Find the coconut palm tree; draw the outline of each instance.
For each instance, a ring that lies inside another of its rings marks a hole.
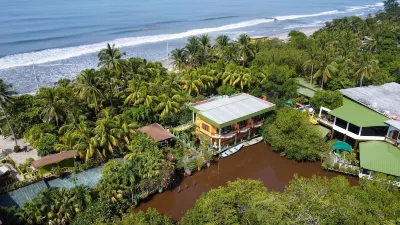
[[[318,61],[318,69],[314,75],[313,79],[321,78],[321,87],[323,90],[324,84],[324,83],[328,81],[328,79],[332,78],[332,76],[336,73],[337,69],[337,63],[331,60],[330,56],[326,53],[324,53],[317,59]]]
[[[36,198],[31,201],[29,201],[25,202],[21,208],[16,214],[18,216],[19,220],[31,225],[43,224],[44,220],[46,219],[46,215],[44,215],[44,210],[46,206],[42,205],[38,200],[37,198]]]
[[[53,200],[49,206],[50,210],[47,214],[48,222],[49,225],[67,225],[72,218],[75,214],[76,213],[74,205],[75,201],[75,196],[72,196],[67,189],[62,188],[55,192],[52,196],[52,200]]]
[[[102,82],[98,73],[93,69],[86,69],[81,72],[77,77],[77,82],[75,86],[75,90],[79,97],[86,102],[89,106],[94,108],[96,113],[96,115],[99,110],[99,103],[100,105],[104,95],[101,88],[102,86]]]
[[[223,48],[227,47],[230,43],[230,38],[226,35],[222,35],[218,36],[215,40],[216,44],[215,42],[215,47],[223,49]]]
[[[379,64],[378,60],[376,60],[372,54],[368,52],[364,52],[358,57],[359,59],[358,63],[356,66],[357,70],[355,74],[360,77],[360,87],[362,87],[363,81],[363,80],[365,77],[369,79],[376,74],[379,69]]]
[[[187,91],[188,94],[191,95],[193,93],[199,94],[201,88],[205,87],[203,83],[199,78],[196,70],[187,70],[189,71],[185,71],[184,75],[181,78],[181,80],[182,88]]]
[[[74,207],[76,212],[82,212],[89,204],[93,202],[93,197],[92,197],[90,188],[88,186],[80,185],[79,185],[74,187],[69,190],[70,195],[73,196],[74,200]]]
[[[85,160],[85,162],[89,161],[89,159],[94,157],[99,158],[104,158],[102,154],[98,148],[97,149],[98,144],[98,140],[94,138],[93,130],[90,125],[90,123],[82,121],[83,122],[80,122],[75,130],[69,134],[65,134],[67,138],[71,139],[73,143],[72,151],[73,150],[75,150],[81,158]]]
[[[200,64],[203,65],[208,61],[210,60],[208,58],[209,54],[209,50],[211,47],[211,39],[209,35],[208,34],[204,34],[200,36],[198,40],[200,45],[201,52],[200,57]]]
[[[129,144],[131,137],[136,133],[135,129],[139,127],[138,123],[134,122],[128,122],[128,121],[124,116],[123,114],[120,114],[114,117],[114,118],[117,124],[117,126],[122,132],[121,139],[125,141],[125,144]]]
[[[238,85],[241,89],[242,92],[244,88],[244,87],[249,85],[251,81],[251,71],[250,69],[239,66],[233,65],[235,64],[231,64],[229,65],[228,65],[226,70],[221,76],[223,85],[224,84],[229,84],[233,87],[237,86]]]
[[[98,54],[99,61],[98,66],[105,67],[118,73],[120,72],[122,68],[122,64],[121,62],[122,56],[126,54],[118,49],[119,48],[115,48],[115,44],[112,45],[112,46],[108,43],[105,49],[102,49]]]
[[[102,82],[103,88],[108,96],[111,108],[113,104],[113,102],[112,100],[114,96],[118,94],[119,86],[120,88],[123,84],[121,80],[117,78],[116,73],[107,69],[101,69],[99,72],[100,78]]]
[[[10,123],[6,108],[6,104],[12,104],[12,95],[16,94],[16,92],[10,90],[12,87],[12,85],[4,83],[2,79],[0,79],[0,109],[3,113],[11,132],[14,138],[15,144],[15,146],[18,146],[17,139],[15,135],[14,130]]]
[[[186,60],[187,64],[191,67],[195,67],[198,65],[198,61],[200,46],[199,42],[197,37],[192,37],[188,38],[188,41],[185,47],[185,52]]]
[[[245,34],[241,34],[238,39],[237,41],[238,45],[239,54],[241,58],[242,62],[242,66],[243,68],[246,64],[249,55],[254,55],[254,53],[251,45],[249,36]]]
[[[176,113],[178,112],[180,108],[180,104],[183,100],[181,96],[179,95],[175,95],[171,97],[165,94],[163,94],[158,97],[158,103],[156,107],[156,109],[160,114],[160,119],[164,121],[165,117],[171,114]]]
[[[113,112],[111,108],[105,108],[99,113],[98,118],[96,122],[96,126],[93,131],[95,135],[92,139],[95,139],[97,142],[97,147],[104,157],[108,154],[114,152],[114,148],[118,148],[120,145],[119,140],[122,135],[122,131],[113,117]]]
[[[317,50],[315,46],[311,46],[307,51],[309,57],[308,60],[305,61],[303,65],[303,70],[306,71],[309,67],[310,69],[310,83],[313,83],[314,68],[317,63]]]
[[[47,123],[54,122],[55,122],[57,127],[59,127],[60,120],[61,122],[65,116],[65,100],[61,98],[60,97],[56,88],[46,88],[44,87],[39,89],[38,93],[38,97],[40,104],[40,108],[42,120]]]
[[[173,65],[175,70],[179,70],[180,71],[182,70],[185,63],[186,58],[185,55],[185,50],[182,48],[177,48],[172,51],[171,52],[171,57],[173,61]]]

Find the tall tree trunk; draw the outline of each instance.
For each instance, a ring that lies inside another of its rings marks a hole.
[[[364,72],[361,76],[360,81],[360,87],[362,87],[363,80],[364,76]]]
[[[310,84],[314,83],[313,82],[313,74],[314,66],[312,63],[311,70],[311,75]]]
[[[0,103],[0,108],[3,110],[4,114],[5,117],[8,125],[14,138],[15,144],[15,146],[18,146],[17,139],[15,135],[14,131],[9,121],[7,113],[4,107],[3,108],[3,104]]]
[[[324,77],[322,76],[321,88],[323,91],[324,85]]]

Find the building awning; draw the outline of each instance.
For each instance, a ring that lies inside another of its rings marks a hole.
[[[362,127],[388,126],[384,122],[388,120],[388,118],[364,106],[346,98],[343,98],[343,106],[335,109],[329,112],[329,114],[351,123],[357,126]]]
[[[400,150],[394,146],[386,142],[374,141],[370,141],[366,142],[362,142],[359,144],[360,150],[360,163],[361,167],[370,170],[391,175],[396,176],[400,176]]]
[[[157,123],[152,124],[147,126],[145,126],[139,129],[140,132],[148,134],[155,142],[159,142],[170,139],[174,136],[169,132],[169,131],[165,129],[160,125]]]
[[[400,121],[396,120],[388,120],[386,121],[385,122],[385,123],[395,128],[400,130]]]
[[[317,125],[318,130],[321,135],[321,137],[325,138],[329,133],[330,131],[331,130],[321,125]]]
[[[315,92],[315,91],[299,86],[298,85],[297,92],[299,94],[310,98],[314,96]]]
[[[299,94],[310,98],[314,96],[314,95],[317,90],[321,90],[321,88],[304,80],[303,78],[296,78],[296,79],[298,82],[298,86],[297,93]]]
[[[235,95],[228,97],[224,97],[217,99],[212,98],[201,102],[195,103],[188,107],[198,115],[201,119],[214,126],[218,128],[222,128],[244,120],[250,119],[251,118],[273,110],[276,108],[274,104],[269,102],[247,94],[243,93]]]
[[[345,151],[349,151],[347,152],[352,153],[352,148],[348,143],[341,141],[335,141],[333,148],[334,152],[336,150]]]
[[[32,162],[32,166],[36,168],[40,168],[45,166],[48,165],[58,163],[64,160],[68,159],[75,158],[77,154],[76,153],[75,151],[65,151],[67,152],[62,152],[55,154],[48,155],[38,160]]]

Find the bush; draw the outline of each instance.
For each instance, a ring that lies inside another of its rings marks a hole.
[[[14,146],[14,152],[16,152],[17,153],[22,151],[22,149],[19,145],[15,145],[17,146]]]
[[[217,88],[217,91],[219,95],[227,95],[229,96],[235,94],[240,93],[240,90],[238,89],[236,89],[230,85],[226,84],[224,85],[223,85]]]
[[[90,225],[104,223],[108,224],[107,222],[111,221],[114,216],[112,204],[108,202],[104,201],[97,201],[92,203],[82,212],[77,214],[77,216],[71,221],[71,225]]]
[[[299,161],[318,161],[321,157],[321,153],[329,151],[329,144],[325,142],[321,137],[317,127],[309,123],[309,115],[300,111],[287,108],[283,108],[277,112],[276,116],[272,114],[275,120],[271,121],[268,117],[262,131],[263,138],[270,143],[274,151],[280,152],[281,154],[290,159],[295,159]]]
[[[54,146],[57,142],[57,136],[53,134],[46,134],[38,140],[36,147],[37,150],[39,155],[41,156],[45,156],[53,153],[54,151]]]
[[[337,108],[343,105],[343,98],[342,94],[338,91],[317,91],[314,96],[310,99],[310,105],[312,105],[316,110],[320,109],[321,106],[328,108],[332,110]]]
[[[33,158],[27,158],[25,163],[27,166],[31,166],[32,162],[35,161]]]
[[[339,164],[337,163],[335,163],[333,167],[334,169],[338,170],[339,168]]]

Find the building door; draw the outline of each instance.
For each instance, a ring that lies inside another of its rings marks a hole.
[[[399,131],[398,130],[394,130],[393,133],[392,139],[393,138],[395,140],[397,140],[399,136]]]

